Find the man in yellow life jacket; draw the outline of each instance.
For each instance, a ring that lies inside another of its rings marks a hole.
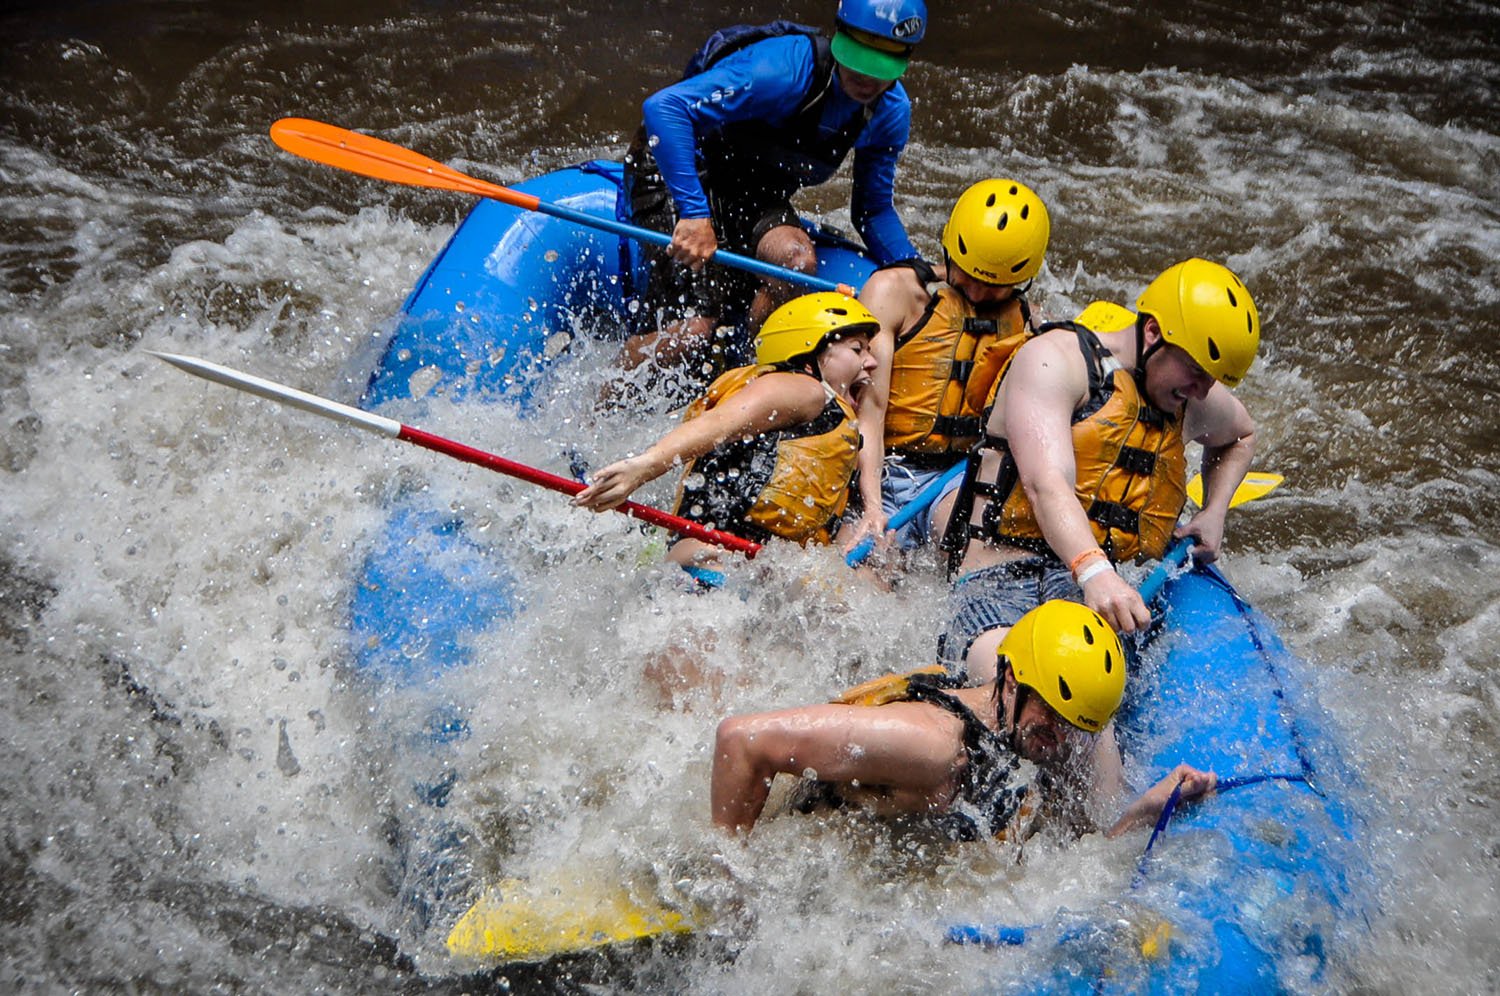
[[[866,535],[881,536],[888,518],[941,473],[958,463],[981,435],[984,402],[1004,357],[1018,347],[1030,330],[1031,320],[1025,292],[1042,266],[1050,232],[1048,211],[1038,195],[1019,181],[991,178],[972,185],[957,199],[943,232],[944,259],[940,270],[917,258],[878,269],[865,284],[860,297],[881,322],[871,343],[878,365],[859,406],[863,441],[860,471],[861,517],[840,538],[850,548]],[[937,502],[895,533],[897,545],[907,549],[940,535],[957,481]]]
[[[1256,424],[1230,391],[1247,373],[1259,348],[1260,324],[1250,293],[1236,275],[1220,264],[1194,258],[1170,267],[1139,296],[1136,315],[1116,305],[1093,305],[1078,321],[1049,326],[1017,350],[1000,376],[981,442],[975,450],[943,541],[957,577],[950,602],[950,623],[940,642],[940,657],[950,672],[980,683],[992,677],[996,647],[1015,620],[1044,599],[1079,599],[1123,633],[1148,625],[1149,612],[1136,590],[1116,573],[1115,563],[1160,558],[1174,536],[1193,535],[1199,562],[1213,561],[1221,544],[1228,503],[1251,462]],[[1202,444],[1205,493],[1202,509],[1179,528],[1176,523],[1185,503],[1187,439]]]
[[[727,718],[718,727],[712,768],[711,801],[713,823],[729,832],[748,832],[761,815],[776,774],[812,777],[829,788],[840,802],[860,804],[886,815],[913,814],[930,820],[955,840],[1024,832],[1025,809],[1075,815],[1078,831],[1105,824],[1094,815],[1117,811],[1126,796],[1125,779],[1111,721],[1124,693],[1126,662],[1119,638],[1095,612],[1075,603],[1054,600],[1034,609],[1015,623],[990,670],[1000,674],[979,687],[962,687],[948,676],[921,672],[880,679],[855,689],[836,702]],[[1126,808],[1107,831],[1112,836],[1154,821],[1179,783],[1183,799],[1195,799],[1214,789],[1215,775],[1181,765]]]
[[[859,438],[854,405],[876,365],[867,345],[878,324],[872,314],[854,298],[835,292],[819,292],[794,299],[770,314],[755,342],[757,364],[725,372],[686,413],[683,422],[641,453],[603,467],[571,503],[601,512],[621,505],[635,489],[676,466],[685,466],[675,511],[680,516],[760,542],[775,536],[801,543],[827,543],[845,509],[858,458]],[[673,542],[667,557],[706,585],[715,586],[718,548],[685,536]]]

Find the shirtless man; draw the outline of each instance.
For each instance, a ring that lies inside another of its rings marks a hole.
[[[1193,535],[1199,562],[1213,561],[1219,552],[1229,500],[1248,469],[1255,441],[1255,423],[1231,392],[1250,368],[1258,349],[1260,325],[1250,294],[1238,277],[1222,265],[1195,258],[1175,265],[1156,278],[1139,298],[1135,315],[1120,306],[1095,304],[1081,317],[1103,314],[1105,318],[1050,326],[1019,349],[1000,378],[996,395],[944,539],[956,575],[949,624],[939,655],[949,672],[981,684],[994,676],[995,648],[1020,615],[1047,598],[1077,598],[1120,632],[1133,632],[1151,621],[1146,604],[1114,568],[1119,561],[1160,559],[1174,536]],[[1184,445],[1189,439],[1202,444],[1205,493],[1202,509],[1179,528],[1187,478]]]
[[[933,818],[956,840],[1026,830],[1016,824],[1032,788],[1040,788],[1045,808],[1048,794],[1080,795],[1084,812],[1117,807],[1126,794],[1122,765],[1110,722],[1121,700],[1125,681],[1125,659],[1119,638],[1096,613],[1078,604],[1059,600],[1044,604],[1021,617],[998,650],[999,677],[979,687],[956,688],[954,680],[928,673],[891,677],[853,691],[838,702],[728,718],[717,729],[710,800],[714,824],[732,833],[749,832],[763,811],[775,774],[807,774],[834,786],[843,800],[867,805],[884,814],[914,814]],[[1154,822],[1179,784],[1185,801],[1212,791],[1217,777],[1182,764],[1128,806],[1106,831],[1112,836]],[[1022,760],[1035,764],[1038,776],[1029,787],[1021,774]]]

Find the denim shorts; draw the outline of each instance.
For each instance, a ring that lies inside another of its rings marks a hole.
[[[967,680],[967,655],[976,639],[990,630],[1011,627],[1027,612],[1048,600],[1063,599],[1082,602],[1082,594],[1067,567],[1051,557],[1037,556],[983,568],[961,576],[955,583],[949,598],[949,622],[938,643],[938,660],[950,675]]]
[[[926,486],[943,475],[947,469],[916,469],[898,460],[888,460],[883,468],[882,481],[882,505],[888,519],[905,506]],[[943,497],[956,491],[962,485],[963,475],[956,475],[941,491],[937,497],[894,534],[897,549],[909,550],[929,543],[933,511]],[[955,464],[962,458],[955,457]]]

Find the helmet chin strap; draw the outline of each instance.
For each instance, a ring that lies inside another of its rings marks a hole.
[[[1148,319],[1148,315],[1140,314],[1137,318],[1135,333],[1137,358],[1133,376],[1143,398],[1148,397],[1146,393],[1146,365],[1149,358],[1165,344],[1165,339],[1159,336],[1156,341],[1149,347],[1145,347],[1144,342],[1145,325]]]
[[[950,254],[945,247],[943,250],[943,260],[944,264],[943,273],[943,282],[948,286],[958,292],[967,301],[968,297],[951,282],[951,270],[954,266]]]
[[[1146,315],[1140,315],[1136,319],[1136,369],[1130,373],[1136,382],[1136,387],[1145,402],[1153,408],[1158,408],[1146,391],[1146,363],[1156,351],[1168,344],[1161,332],[1161,326],[1157,326],[1157,340],[1146,348]],[[1183,411],[1177,410],[1180,417]]]
[[[1020,750],[1018,735],[1017,720],[1023,704],[1023,694],[1029,689],[1018,682],[1015,682],[1015,691],[1007,714],[1001,715],[1001,709],[997,707],[997,715],[1002,724],[1001,733],[1007,745],[1013,753],[1019,756]],[[996,695],[1000,708],[1004,705],[1002,690],[1006,675],[1013,675],[1009,659],[1005,658],[1005,671],[997,679]]]

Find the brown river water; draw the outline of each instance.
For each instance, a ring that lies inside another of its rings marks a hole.
[[[708,634],[701,603],[643,595],[655,553],[644,539],[510,484],[189,382],[147,357],[147,348],[193,353],[347,399],[407,292],[469,206],[464,196],[390,186],[291,159],[266,138],[272,120],[298,114],[368,131],[502,184],[583,159],[621,156],[647,96],[719,25],[784,17],[827,24],[835,4],[324,2],[101,1],[11,4],[0,18],[0,407],[0,989],[56,992],[685,991],[689,992],[1026,990],[1026,955],[947,949],[915,928],[924,912],[975,885],[941,860],[900,896],[864,837],[769,822],[747,853],[731,853],[707,828],[708,703],[659,718],[627,672],[646,648]],[[1013,174],[1042,192],[1053,212],[1053,243],[1033,297],[1050,318],[1100,297],[1128,301],[1164,265],[1192,254],[1227,261],[1253,290],[1267,331],[1259,363],[1239,392],[1261,426],[1256,466],[1287,475],[1279,492],[1232,515],[1224,569],[1300,655],[1364,786],[1378,912],[1355,950],[1340,953],[1336,989],[1385,993],[1500,990],[1500,774],[1500,417],[1500,8],[1480,2],[982,2],[940,6],[908,77],[914,132],[898,178],[898,205],[918,245],[932,255],[950,202],[973,179]],[[348,589],[389,494],[426,486],[494,536],[517,532],[538,554],[522,583],[557,594],[517,629],[495,634],[453,690],[478,702],[464,809],[505,874],[567,859],[664,877],[712,866],[738,882],[752,919],[734,952],[694,943],[510,977],[456,975],[394,913],[390,829],[402,774],[373,736],[368,704],[348,680]],[[838,659],[901,662],[930,646],[941,583],[919,578],[900,596],[802,598],[785,582],[715,612],[729,668],[783,662],[775,679],[744,679],[726,708],[819,700],[844,678]],[[600,464],[666,428],[666,419],[601,421],[583,415],[588,375],[539,420],[502,410],[434,410],[428,427],[556,469],[573,448]],[[1005,888],[1019,911],[1087,894],[1090,879],[1128,874],[1129,855],[1090,840],[1038,855]],[[798,202],[810,214],[847,229],[847,174]],[[639,569],[588,555],[601,542],[639,544]],[[840,582],[804,554],[784,561],[826,588]],[[643,752],[639,726],[681,749]],[[872,890],[889,900],[889,919],[867,917]]]

